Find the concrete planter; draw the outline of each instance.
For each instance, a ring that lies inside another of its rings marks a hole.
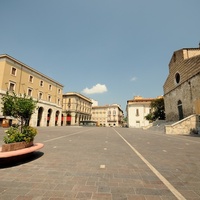
[[[3,143],[1,152],[15,151],[21,149],[22,149],[33,146],[33,141],[28,142],[22,141],[24,142],[18,142],[14,143],[4,144]]]

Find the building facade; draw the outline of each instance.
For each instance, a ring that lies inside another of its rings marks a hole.
[[[151,114],[151,106],[150,106],[152,101],[156,99],[154,98],[144,98],[140,96],[136,96],[131,100],[129,100],[128,99],[126,108],[127,112],[127,119],[128,127],[133,128],[141,128],[149,125],[149,121],[145,119],[145,115],[146,117],[150,112]]]
[[[92,120],[97,122],[98,127],[99,126],[112,127],[118,127],[123,125],[123,112],[119,105],[117,104],[111,104],[113,105],[97,106],[92,107]]]
[[[48,77],[25,64],[8,55],[0,55],[0,105],[2,108],[2,101],[1,103],[2,96],[6,94],[7,91],[13,92],[17,95],[21,95],[25,94],[28,96],[32,96],[33,100],[37,101],[37,108],[32,116],[29,124],[34,127],[39,126],[61,126],[62,106],[62,95],[63,85]],[[5,116],[0,109],[0,126],[7,124],[11,125],[13,120],[9,116]]]
[[[69,92],[65,94],[63,94],[63,104],[62,121],[62,125],[80,125],[80,122],[83,121],[87,121],[91,120],[92,101],[92,100],[88,98],[81,94],[74,92]]]
[[[178,121],[191,115],[194,114],[200,115],[200,94],[199,90],[200,86],[200,48],[185,48],[174,52],[170,61],[169,66],[169,74],[165,82],[163,87],[164,91],[164,97],[166,117],[166,121]]]

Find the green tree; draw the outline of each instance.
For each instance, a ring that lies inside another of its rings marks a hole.
[[[160,98],[156,99],[152,101],[150,106],[152,111],[152,112],[148,114],[145,118],[150,121],[154,121],[158,119],[160,120],[164,120],[165,118],[165,113],[164,98]]]
[[[10,94],[9,93],[7,90],[6,95],[4,95],[2,99],[2,103],[3,105],[2,110],[5,116],[12,116],[12,117],[20,119],[21,123],[21,126],[25,125],[26,127],[27,125],[28,127],[31,116],[34,112],[35,111],[37,102],[32,99],[34,98],[26,96],[26,94],[18,96],[13,92],[14,93]]]

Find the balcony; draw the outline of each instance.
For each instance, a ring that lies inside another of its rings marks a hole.
[[[107,122],[117,122],[117,120],[113,119],[108,119]]]

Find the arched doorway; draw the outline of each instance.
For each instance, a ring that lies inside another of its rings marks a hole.
[[[37,122],[37,126],[40,126],[41,124],[41,122],[43,111],[44,110],[43,107],[39,107],[38,112]]]
[[[71,115],[69,114],[67,114],[67,121],[66,125],[71,125]]]
[[[182,120],[184,118],[183,113],[182,102],[180,99],[177,104],[178,110],[179,120]]]
[[[48,111],[47,118],[47,126],[49,126],[51,118],[52,110],[53,109],[49,109]]]
[[[55,126],[59,125],[58,124],[58,120],[59,114],[61,112],[57,111],[56,110],[55,121]]]

